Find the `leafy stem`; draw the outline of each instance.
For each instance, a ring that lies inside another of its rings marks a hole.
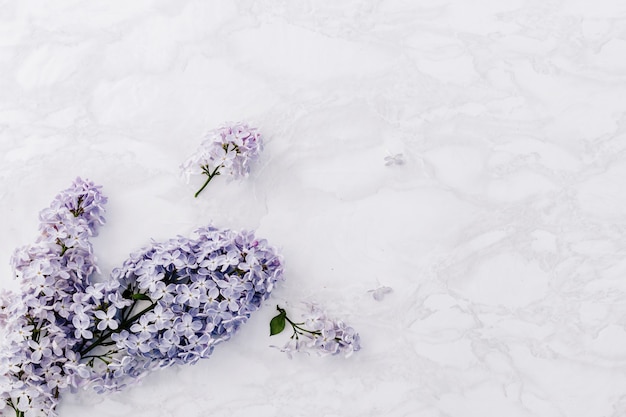
[[[317,336],[321,335],[321,331],[317,330],[311,330],[301,327],[305,323],[297,323],[291,320],[287,315],[286,311],[282,308],[277,305],[277,309],[279,312],[279,314],[272,318],[270,322],[270,336],[278,334],[282,332],[288,322],[292,327],[293,332],[291,338],[298,339],[300,335],[307,333],[311,335]]]

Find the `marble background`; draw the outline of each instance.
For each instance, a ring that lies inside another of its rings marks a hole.
[[[36,239],[37,213],[78,175],[102,184],[109,198],[107,223],[94,245],[104,275],[151,239],[166,239],[212,221],[221,227],[254,229],[284,251],[288,278],[234,339],[218,347],[211,358],[193,366],[154,373],[135,388],[103,397],[91,392],[65,395],[59,410],[61,417],[220,416],[620,417],[626,415],[626,8],[623,0],[380,0],[94,1],[60,0],[56,2],[3,0],[0,7],[0,285],[16,289],[8,263],[13,249]],[[194,150],[205,131],[237,119],[259,126],[267,139],[265,151],[249,179],[230,183],[218,177],[197,200],[192,197],[202,178],[187,184],[179,178],[179,164]],[[316,301],[360,330],[364,349],[350,358],[298,356],[292,360],[269,346],[285,339],[268,337],[268,324],[278,302],[297,314],[303,301]],[[394,290],[378,302],[371,291],[383,286]],[[399,154],[402,164],[385,165],[385,158]]]

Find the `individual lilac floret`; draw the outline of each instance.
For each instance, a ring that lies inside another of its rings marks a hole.
[[[360,349],[360,337],[353,328],[340,321],[328,318],[324,312],[315,305],[311,304],[303,322],[296,323],[289,318],[285,310],[277,306],[279,314],[270,321],[270,336],[282,333],[287,323],[291,325],[293,331],[289,340],[280,350],[286,353],[291,358],[292,353],[297,351],[304,352],[314,351],[321,355],[343,355],[347,358]]]
[[[94,304],[80,296],[90,285],[88,278],[98,269],[89,238],[96,235],[98,227],[104,223],[103,215],[105,199],[98,186],[78,178],[71,187],[61,192],[48,207],[40,213],[40,234],[35,243],[17,250],[11,261],[21,288],[21,294],[4,293],[0,298],[0,322],[3,328],[3,345],[0,351],[0,414],[13,413],[17,416],[56,416],[54,409],[60,392],[69,386],[76,386],[88,372],[77,362],[75,352],[86,333],[82,330],[77,336],[75,323],[90,325],[89,311],[93,310]]]
[[[255,127],[251,127],[244,123],[223,126],[206,134],[197,152],[181,165],[183,175],[189,183],[190,175],[207,175],[207,179],[201,188],[196,192],[195,197],[199,195],[213,178],[218,175],[226,175],[230,178],[235,179],[246,177],[249,175],[251,165],[259,156],[262,146],[262,137]]]

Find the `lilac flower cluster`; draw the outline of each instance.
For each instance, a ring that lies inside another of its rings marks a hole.
[[[209,226],[197,230],[198,239],[179,237],[163,243],[156,243],[132,255],[121,268],[113,271],[116,290],[108,294],[108,302],[102,307],[101,317],[96,319],[98,330],[94,342],[85,345],[81,352],[104,363],[102,377],[96,385],[98,389],[118,389],[144,375],[147,371],[177,364],[193,363],[210,355],[216,345],[229,339],[270,294],[276,282],[281,279],[283,271],[281,258],[266,240],[255,238],[253,233],[222,230]],[[107,348],[114,343],[115,349]]]
[[[262,137],[256,128],[251,127],[244,123],[237,123],[232,125],[226,125],[211,131],[206,135],[196,153],[181,165],[183,175],[188,182],[191,175],[207,175],[207,179],[204,184],[195,194],[196,198],[216,175],[228,175],[232,180],[248,176],[252,162],[258,159],[262,146]]]
[[[304,321],[297,323],[289,318],[285,310],[277,306],[279,314],[270,321],[270,335],[280,334],[288,323],[292,328],[292,335],[285,345],[277,348],[291,357],[293,352],[305,352],[314,351],[320,355],[342,355],[348,357],[361,348],[359,334],[351,327],[347,325],[342,321],[329,318],[324,311],[314,304],[309,304],[309,311],[304,316]]]
[[[5,293],[0,296],[0,323],[5,333],[0,356],[0,416],[14,413],[15,417],[54,416],[60,392],[93,386],[99,392],[118,389],[136,381],[150,370],[175,364],[192,363],[211,354],[215,345],[229,339],[270,294],[277,280],[282,278],[282,259],[265,240],[255,238],[251,232],[238,233],[209,226],[198,230],[196,240],[180,237],[161,243],[156,243],[135,253],[105,283],[94,280],[97,269],[89,238],[96,235],[98,226],[104,223],[102,206],[106,200],[92,183],[77,179],[73,186],[59,195],[49,208],[41,212],[41,234],[36,243],[16,251],[12,262],[21,284],[21,294]]]
[[[77,179],[71,187],[58,195],[49,207],[40,213],[40,235],[34,244],[17,250],[12,259],[12,264],[21,287],[21,294],[5,293],[0,296],[0,322],[5,332],[4,344],[0,353],[0,413],[15,410],[15,416],[28,416],[51,415],[58,400],[59,392],[69,386],[78,386],[86,374],[77,354],[80,339],[73,336],[75,325],[94,304],[83,298],[94,289],[87,279],[98,270],[89,238],[96,235],[98,227],[104,223],[103,208],[106,199],[93,183]]]

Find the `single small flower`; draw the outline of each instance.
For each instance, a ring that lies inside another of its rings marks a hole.
[[[100,320],[97,326],[97,330],[103,331],[108,328],[112,330],[115,330],[120,326],[115,318],[117,310],[114,306],[109,306],[106,312],[101,310],[95,311],[94,316]]]
[[[52,351],[49,346],[50,345],[50,341],[48,337],[44,337],[37,342],[33,340],[29,340],[28,343],[29,348],[32,350],[31,355],[31,361],[34,363],[40,363],[43,357],[51,357]]]
[[[176,324],[174,328],[179,335],[189,338],[195,335],[195,333],[199,331],[202,327],[202,323],[193,319],[193,317],[189,314],[184,314]]]
[[[133,324],[130,328],[130,331],[139,335],[139,338],[143,339],[147,339],[151,337],[151,334],[158,331],[156,324],[151,323],[150,318],[146,315],[142,315],[137,323]]]
[[[166,310],[161,304],[157,304],[151,312],[147,313],[145,317],[148,321],[153,322],[157,330],[162,330],[168,327],[173,319],[174,315],[170,310]]]
[[[88,340],[93,338],[93,333],[90,329],[90,322],[89,318],[85,316],[83,317],[77,315],[72,319],[72,323],[75,329],[74,332],[74,337],[77,339],[86,339]]]

